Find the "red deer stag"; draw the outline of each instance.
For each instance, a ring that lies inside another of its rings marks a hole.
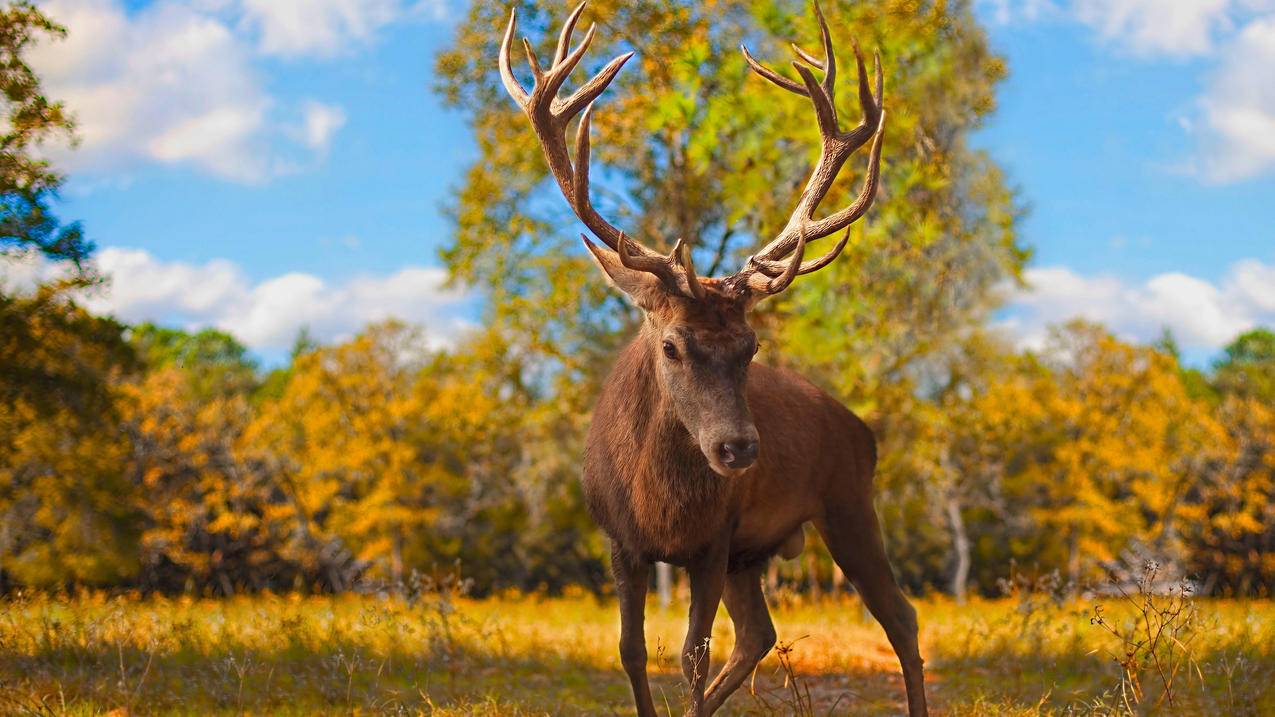
[[[516,30],[516,12],[512,13],[498,56],[503,84],[529,118],[553,177],[579,219],[606,247],[581,237],[602,271],[646,313],[640,333],[621,354],[601,393],[588,437],[582,482],[591,513],[612,540],[612,564],[621,615],[620,655],[641,717],[655,717],[646,671],[644,608],[652,562],[663,561],[688,568],[692,598],[681,666],[691,687],[691,715],[713,714],[773,647],[776,636],[761,589],[761,572],[772,555],[795,556],[802,548],[803,523],[813,522],[834,557],[885,631],[901,662],[911,717],[927,714],[915,612],[896,584],[884,549],[872,498],[876,453],[874,435],[858,417],[798,374],[752,362],[758,345],[746,316],[757,301],[785,290],[796,277],[826,267],[845,247],[850,231],[823,256],[804,262],[806,243],[841,231],[866,214],[878,186],[884,116],[881,66],[877,57],[874,95],[861,54],[855,46],[863,121],[851,131],[841,131],[834,102],[836,62],[826,20],[816,3],[825,57],[821,60],[794,46],[800,83],[762,66],[743,48],[748,65],[765,80],[811,100],[822,139],[822,152],[786,226],[736,274],[723,278],[697,277],[688,245],[679,239],[667,257],[642,246],[598,214],[589,197],[590,118],[593,104],[633,53],[619,56],[564,100],[557,95],[594,37],[596,25],[573,50],[570,39],[585,5],[576,8],[564,24],[551,65],[543,68],[524,39],[535,85],[528,92],[512,73],[510,53]],[[872,139],[865,184],[855,203],[819,220],[814,213],[849,156]],[[708,640],[718,603],[724,600],[737,634],[734,650],[706,692]],[[572,158],[566,140],[567,125],[581,112]]]

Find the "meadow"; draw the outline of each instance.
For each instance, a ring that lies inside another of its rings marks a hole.
[[[628,715],[633,712],[616,652],[617,620],[614,602],[580,594],[548,599],[513,594],[474,601],[447,589],[409,595],[261,596],[207,599],[95,594],[11,596],[0,604],[0,712],[31,715],[224,714]],[[1275,713],[1275,605],[1267,601],[1201,600],[1183,596],[1059,598],[1033,592],[959,605],[942,598],[917,600],[931,701],[937,715],[1171,714],[1255,715]],[[903,712],[901,677],[885,636],[853,596],[808,600],[781,595],[773,599],[780,644],[722,712],[731,715],[889,715]],[[685,624],[683,606],[660,607],[648,606],[647,634],[655,692],[663,714],[682,715],[684,693],[676,659]],[[723,611],[714,627],[714,669],[733,642],[730,622]]]

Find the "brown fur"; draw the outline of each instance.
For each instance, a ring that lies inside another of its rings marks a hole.
[[[682,395],[670,395],[661,376],[663,336],[693,336],[697,357],[681,356],[675,363],[695,361],[703,366],[680,366],[678,370],[696,370],[706,382],[730,382],[740,342],[753,339],[745,317],[748,297],[734,298],[709,281],[706,301],[694,301],[664,293],[639,298],[648,314],[639,335],[622,351],[598,401],[588,437],[582,483],[591,514],[613,541],[613,557],[626,634],[621,650],[642,715],[649,715],[644,653],[632,631],[641,627],[638,594],[645,595],[647,569],[654,560],[688,567],[692,578],[692,624],[686,650],[695,651],[720,597],[743,605],[737,626],[755,637],[757,645],[742,645],[705,696],[697,668],[686,667],[695,699],[692,714],[710,714],[742,681],[739,676],[773,645],[773,631],[759,595],[759,569],[781,549],[789,557],[801,551],[803,523],[813,522],[824,536],[835,558],[887,629],[905,667],[913,716],[925,713],[913,613],[898,591],[883,551],[872,502],[872,478],[877,454],[871,430],[847,408],[794,372],[744,360],[739,386],[761,442],[756,463],[733,475],[717,473],[682,417],[695,408],[703,409],[692,420],[704,432],[741,420],[728,405],[696,399],[694,386],[681,388]]]

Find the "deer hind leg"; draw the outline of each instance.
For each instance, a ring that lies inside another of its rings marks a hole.
[[[886,555],[876,514],[869,498],[847,500],[845,505],[830,505],[823,519],[815,523],[836,562],[853,583],[873,616],[882,625],[902,667],[910,717],[926,717],[927,711],[923,674],[923,664],[918,647],[918,631],[915,611],[898,586]]]
[[[735,646],[725,665],[709,687],[704,700],[704,713],[709,715],[722,706],[726,699],[739,688],[760,661],[775,645],[776,635],[761,588],[761,575],[767,565],[764,561],[756,566],[727,576],[723,599],[735,629]]]
[[[650,690],[646,668],[647,658],[644,630],[644,611],[650,568],[650,563],[630,558],[612,545],[612,566],[620,609],[621,631],[619,650],[623,667],[630,681],[636,705],[638,717],[657,717]]]

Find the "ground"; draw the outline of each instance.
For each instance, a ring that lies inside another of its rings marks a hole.
[[[408,599],[369,595],[327,597],[263,596],[214,600],[94,595],[12,597],[0,603],[0,714],[223,714],[632,715],[631,697],[616,654],[618,628],[615,602],[581,595],[553,598],[510,596],[473,600],[435,592]],[[936,715],[1147,714],[1275,715],[1275,602],[1079,597],[1062,601],[1027,596],[959,605],[940,599],[917,600],[929,692]],[[894,715],[904,713],[901,675],[885,636],[852,596],[815,602],[780,601],[773,610],[782,650],[771,655],[722,712],[731,715]],[[650,605],[647,632],[655,696],[661,714],[682,715],[684,694],[677,657],[684,628],[684,608]],[[717,669],[733,641],[729,620],[723,610],[713,633],[713,670]]]

